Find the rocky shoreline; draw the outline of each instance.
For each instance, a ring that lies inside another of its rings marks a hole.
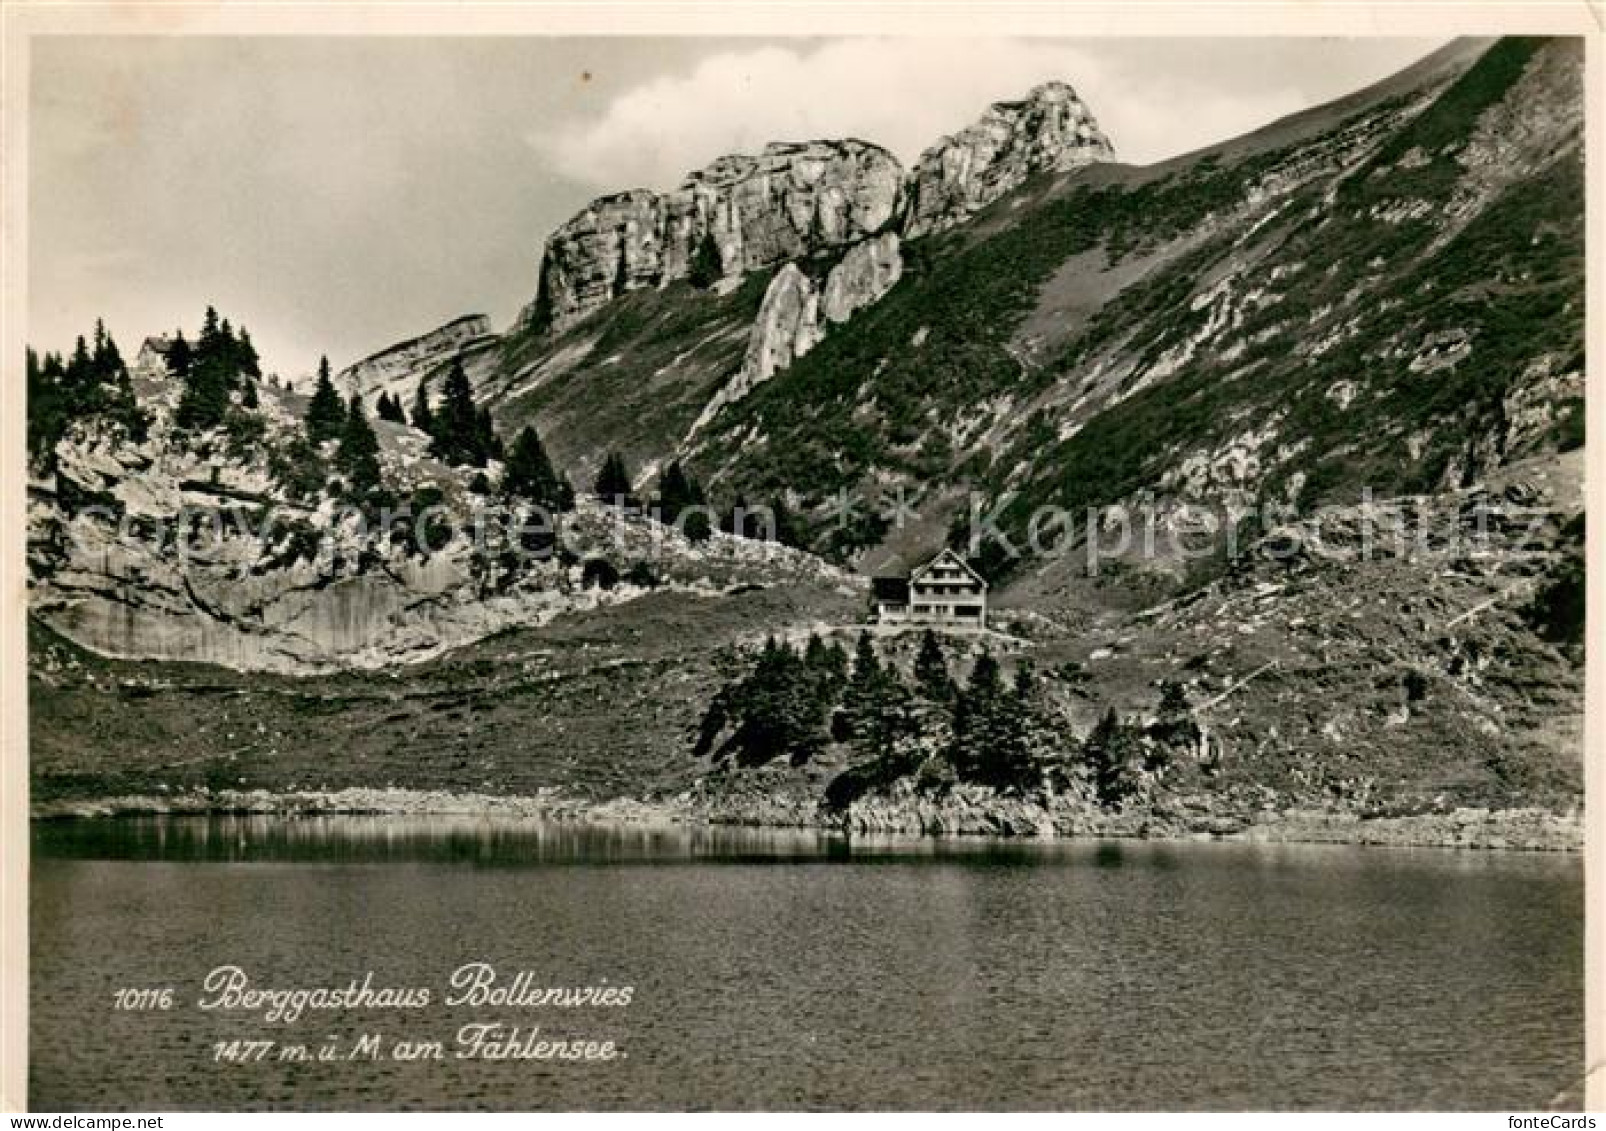
[[[1038,800],[956,791],[940,799],[914,796],[880,797],[858,801],[844,813],[826,813],[804,796],[785,793],[731,797],[684,795],[652,800],[625,798],[597,801],[550,790],[519,796],[396,789],[355,788],[330,792],[211,791],[166,795],[128,795],[40,803],[32,809],[33,820],[98,819],[132,816],[208,814],[457,816],[638,826],[715,825],[831,830],[852,833],[1047,839],[1128,839],[1445,848],[1476,850],[1580,853],[1585,839],[1581,812],[1528,808],[1498,810],[1465,808],[1413,815],[1370,816],[1351,811],[1296,808],[1262,813],[1250,822],[1212,816],[1201,818],[1151,810],[1104,812],[1064,799]]]

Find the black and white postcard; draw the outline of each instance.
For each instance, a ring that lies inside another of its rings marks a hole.
[[[1351,9],[1313,4],[1230,10],[783,8],[21,5],[6,14],[6,695],[6,1105],[46,1112],[480,1110],[1582,1111],[1586,1106],[1585,689],[1586,233],[1601,40],[1584,7]]]

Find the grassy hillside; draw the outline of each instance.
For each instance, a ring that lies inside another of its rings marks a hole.
[[[581,483],[588,483],[609,449],[621,452],[633,473],[676,449],[705,405],[740,364],[751,326],[771,273],[750,275],[733,293],[721,295],[680,282],[663,289],[633,291],[555,339],[525,330],[505,340],[499,375],[486,386],[500,430],[511,436],[527,422],[536,425],[554,458]]]
[[[543,628],[508,632],[427,663],[390,670],[305,678],[242,674],[206,665],[106,660],[85,652],[38,624],[30,627],[31,788],[35,804],[122,794],[161,795],[208,789],[331,790],[355,785],[526,794],[553,787],[595,798],[677,791],[691,782],[700,768],[690,750],[702,704],[727,672],[736,645],[753,645],[776,626],[838,621],[857,615],[859,601],[829,590],[784,585],[723,596],[666,591],[567,617]]]

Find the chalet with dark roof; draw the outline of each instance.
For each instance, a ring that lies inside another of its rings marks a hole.
[[[886,624],[917,624],[943,628],[980,630],[986,627],[987,582],[952,549],[945,549],[928,561],[910,572],[907,577],[883,576],[872,579],[872,593],[876,622]]]

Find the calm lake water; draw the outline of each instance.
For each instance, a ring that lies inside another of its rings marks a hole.
[[[135,819],[39,823],[33,828],[31,1102],[36,1109],[295,1108],[597,1108],[1534,1109],[1575,1084],[1582,1067],[1583,875],[1578,858],[1334,848],[854,839],[763,831],[601,829],[470,820],[338,817]],[[197,1007],[208,971],[236,965],[262,988],[342,987],[372,971],[372,987],[430,987],[431,1005],[415,1010],[306,1011],[295,1023]],[[531,986],[632,986],[628,1007],[447,1006],[450,972],[471,961],[493,963],[503,984],[527,970]],[[540,1028],[540,1038],[613,1041],[622,1057],[594,1063],[457,1058],[459,1029],[486,1022]],[[349,1048],[363,1034],[380,1034],[384,1054],[323,1062],[275,1059],[286,1046]],[[117,1010],[117,989],[173,987],[171,1011]],[[218,1062],[219,1042],[274,1040],[265,1060]],[[396,1041],[440,1040],[446,1060],[391,1060]]]

